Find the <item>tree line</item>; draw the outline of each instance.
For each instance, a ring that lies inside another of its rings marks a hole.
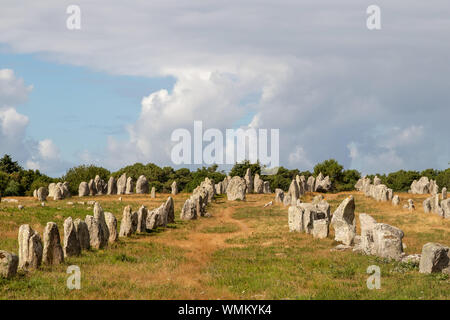
[[[78,186],[83,181],[88,181],[98,175],[107,182],[111,175],[117,179],[124,173],[136,181],[140,175],[144,175],[148,179],[150,188],[155,187],[158,192],[170,192],[172,183],[175,179],[181,192],[192,192],[207,176],[217,183],[225,178],[227,174],[219,170],[217,165],[199,168],[193,171],[186,168],[176,169],[168,166],[160,167],[152,163],[145,164],[137,163],[125,167],[113,172],[101,167],[92,165],[82,165],[71,168],[61,177],[57,178],[50,177],[37,170],[27,170],[22,167],[8,155],[4,155],[0,160],[0,196],[31,196],[34,190],[43,186],[47,187],[51,182],[68,181],[70,193],[74,195],[78,194]],[[324,176],[329,176],[332,183],[332,192],[338,192],[354,190],[354,185],[361,177],[361,173],[356,170],[347,170],[333,158],[317,164],[312,172],[280,167],[276,175],[261,175],[261,165],[257,163],[251,163],[247,160],[240,163],[236,163],[228,175],[244,177],[249,167],[253,175],[260,174],[262,180],[270,182],[272,192],[277,188],[287,191],[292,180],[297,175],[303,175],[307,179],[311,176],[317,177],[321,171]],[[413,180],[425,176],[436,181],[440,188],[445,187],[450,190],[450,168],[443,170],[428,169],[421,172],[401,170],[387,174],[377,174],[381,181],[396,192],[407,192]],[[368,175],[373,179],[374,175]]]

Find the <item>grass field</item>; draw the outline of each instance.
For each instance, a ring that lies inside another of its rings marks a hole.
[[[120,240],[105,250],[84,251],[80,257],[67,259],[62,265],[52,267],[42,266],[39,270],[26,274],[20,271],[15,278],[8,280],[0,279],[0,299],[450,299],[450,280],[447,275],[437,274],[428,275],[420,274],[415,266],[357,254],[350,251],[338,252],[329,250],[335,247],[332,229],[328,239],[316,240],[310,235],[289,232],[287,224],[287,207],[276,205],[262,209],[263,205],[273,199],[274,195],[248,195],[247,201],[229,202],[221,195],[207,208],[213,217],[186,222],[178,219],[181,207],[189,194],[179,194],[174,198],[176,221],[166,228]],[[0,203],[0,249],[18,253],[17,235],[19,226],[27,222],[41,234],[47,222],[52,221],[57,223],[62,234],[64,218],[83,218],[92,212],[92,206],[77,204],[77,201],[98,200],[105,210],[113,213],[120,221],[124,206],[130,204],[136,210],[143,204],[153,209],[167,199],[168,194],[159,194],[155,200],[146,195],[125,195],[120,203],[117,196],[74,198],[56,202],[50,200],[44,208],[35,199],[16,197],[26,208],[18,211],[16,203]],[[405,234],[406,254],[419,253],[426,242],[434,241],[450,246],[450,220],[443,220],[437,214],[424,214],[421,204],[425,196],[401,194],[402,204],[397,207],[370,199],[357,192],[350,192],[355,196],[357,213],[370,213],[376,220],[401,228]],[[78,265],[81,269],[81,290],[69,290],[66,286],[67,276],[66,270],[69,265]],[[381,290],[369,290],[366,285],[367,269],[371,264],[381,267]],[[325,199],[332,205],[332,212],[349,193],[325,194]],[[416,211],[410,212],[401,208],[408,197],[416,201]],[[307,195],[304,200],[311,200],[312,195]],[[69,200],[76,204],[68,205]]]

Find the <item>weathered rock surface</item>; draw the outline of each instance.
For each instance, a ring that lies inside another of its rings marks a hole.
[[[136,193],[139,194],[147,194],[149,189],[148,181],[146,177],[143,175],[141,175],[138,179],[136,183]]]
[[[121,222],[120,225],[119,237],[128,237],[135,233],[137,229],[138,220],[138,216],[137,212],[132,212],[132,210],[131,206],[126,206],[124,209],[123,213],[123,217]]]
[[[263,189],[263,193],[266,194],[270,194],[271,192],[270,182],[268,181],[264,181]]]
[[[248,168],[244,177],[244,178],[246,185],[246,192],[249,193],[253,193],[253,189],[254,185],[253,179],[250,168]]]
[[[79,197],[82,197],[89,196],[90,191],[89,190],[89,186],[87,182],[81,182],[78,189],[78,193]]]
[[[282,189],[278,188],[276,188],[275,191],[275,202],[278,203],[283,203],[284,197],[284,191]]]
[[[65,257],[77,256],[81,254],[81,245],[80,240],[78,237],[77,228],[76,230],[75,225],[71,217],[68,217],[64,222],[64,244],[63,248],[64,256]]]
[[[85,221],[82,220],[78,218],[74,220],[74,227],[77,234],[77,237],[79,241],[81,250],[88,250],[90,247],[90,236],[88,227]]]
[[[0,278],[4,278],[9,279],[15,276],[17,272],[19,260],[18,256],[12,253],[2,250],[0,250]]]
[[[125,194],[133,194],[134,190],[134,182],[132,178],[130,177],[127,178]]]
[[[332,186],[329,176],[324,177],[322,173],[320,172],[318,176],[316,177],[314,191],[317,192],[327,192],[331,190],[331,186]]]
[[[394,195],[392,199],[392,203],[394,206],[398,206],[400,203],[400,199],[398,195]]]
[[[127,177],[126,173],[123,173],[117,181],[117,194],[120,195],[125,194],[127,186]]]
[[[341,203],[334,213],[331,220],[331,224],[335,231],[335,240],[341,242],[346,245],[352,245],[354,238],[356,234],[356,227],[354,209],[355,211],[355,205],[353,196],[349,196]]]
[[[19,249],[19,262],[18,269],[29,270],[36,269],[41,265],[43,253],[43,248],[41,238],[38,233],[31,228],[28,224],[20,225],[18,237]]]
[[[117,221],[116,217],[111,213],[109,212],[104,212],[106,225],[107,225],[109,235],[108,242],[111,243],[115,242],[118,238]]]
[[[376,255],[376,250],[374,244],[374,228],[377,222],[374,218],[367,214],[361,213],[359,217],[361,232],[361,236],[360,247],[362,252],[369,255]]]
[[[94,211],[94,218],[97,222],[101,229],[101,236],[100,240],[101,242],[100,247],[104,247],[107,246],[109,237],[109,231],[108,227],[106,223],[105,217],[103,209],[99,203],[95,201],[93,213]]]
[[[87,215],[85,219],[85,222],[87,226],[89,232],[90,246],[91,248],[98,249],[102,248],[104,243],[102,227],[100,226],[98,221],[92,216],[91,215]]]
[[[450,274],[450,248],[438,243],[426,243],[423,247],[420,261],[419,266],[419,273],[435,273],[440,272]]]
[[[117,184],[115,178],[112,176],[111,176],[108,181],[107,186],[107,195],[112,195],[117,194]]]
[[[242,178],[238,176],[234,176],[229,182],[227,190],[227,199],[230,201],[241,200],[245,200],[246,196],[247,189],[247,185],[246,181]]]
[[[373,228],[373,233],[374,245],[375,251],[377,256],[384,258],[392,259],[397,260],[401,260],[403,251],[402,239],[404,235],[403,231],[397,228],[384,223],[377,223]]]
[[[43,187],[41,187],[37,190],[37,194],[36,194],[38,201],[43,202],[41,201],[46,201],[48,195],[48,191],[47,188]]]
[[[154,198],[152,199],[156,198],[156,191],[155,187],[152,187],[151,192],[151,198]]]
[[[97,193],[96,185],[95,184],[94,179],[91,179],[88,183],[89,191],[89,195],[91,196],[95,196]]]
[[[163,208],[165,216],[167,217],[167,223],[173,223],[175,222],[174,203],[173,198],[169,196],[165,203]]]
[[[314,192],[315,188],[315,178],[312,176],[310,176],[307,180],[307,191],[310,192]]]
[[[190,220],[197,219],[197,217],[196,202],[191,198],[190,198],[186,200],[183,206],[181,211],[180,218],[182,220]]]
[[[264,189],[264,181],[260,178],[259,174],[255,174],[254,180],[254,184],[253,189],[254,193],[260,194],[263,193]]]
[[[178,182],[174,181],[173,182],[171,185],[171,194],[173,195],[177,195],[178,193],[178,188],[177,183]]]
[[[145,206],[141,206],[138,211],[137,213],[138,219],[137,223],[136,232],[141,233],[146,232],[146,223],[148,212],[147,208]]]
[[[64,257],[63,250],[61,244],[59,232],[57,225],[53,222],[48,222],[44,230],[43,235],[43,256],[42,260],[44,264],[51,265],[56,265],[61,263],[64,261]]]

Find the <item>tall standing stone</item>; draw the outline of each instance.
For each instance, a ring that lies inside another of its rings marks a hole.
[[[361,231],[361,241],[360,246],[363,253],[370,255],[377,254],[374,246],[374,228],[377,222],[373,217],[362,212],[359,216]]]
[[[63,198],[63,196],[60,188],[58,187],[56,187],[53,194],[54,194],[53,197],[55,201],[62,200]]]
[[[246,192],[248,193],[252,193],[254,192],[253,188],[254,188],[253,176],[252,178],[251,170],[249,167],[246,172],[245,177],[244,177],[247,189]]]
[[[238,176],[234,176],[230,181],[228,185],[227,192],[227,198],[229,201],[240,200],[245,200],[246,196],[247,186],[246,181],[242,178]]]
[[[138,215],[138,219],[137,223],[136,232],[141,233],[146,232],[146,221],[148,213],[148,211],[146,207],[142,205],[139,209],[137,215]]]
[[[120,195],[125,194],[127,185],[127,177],[126,173],[123,173],[117,181],[117,194]]]
[[[156,190],[154,186],[153,186],[151,190],[151,198],[154,198],[152,199],[156,198]]]
[[[278,203],[283,203],[284,195],[284,191],[282,189],[278,188],[276,188],[275,191],[275,202]]]
[[[111,176],[108,181],[107,188],[107,195],[112,195],[117,194],[117,187],[115,178],[112,176]]]
[[[314,192],[315,188],[315,178],[312,176],[310,176],[307,180],[307,191],[312,192]]]
[[[90,192],[89,190],[89,186],[87,182],[81,182],[78,189],[78,193],[79,197],[82,197],[89,196]]]
[[[149,189],[147,178],[143,175],[141,175],[138,179],[136,183],[136,193],[139,194],[147,194],[148,192],[148,187]]]
[[[127,180],[126,185],[126,189],[125,193],[128,194],[132,194],[134,191],[134,182],[132,178],[133,177],[128,177]]]
[[[48,222],[44,230],[43,237],[43,263],[49,265],[54,265],[62,263],[64,261],[64,257],[63,250],[61,244],[59,232],[57,225],[53,222]]]
[[[269,194],[271,193],[270,182],[268,181],[264,181],[264,183],[263,190],[264,194]]]
[[[335,240],[341,242],[346,245],[351,245],[356,235],[356,228],[355,215],[354,213],[355,209],[355,205],[353,196],[349,196],[341,203],[334,213],[331,220],[331,224],[335,231]]]
[[[19,269],[28,270],[36,269],[41,265],[43,253],[43,248],[41,239],[38,233],[33,230],[28,224],[20,225],[18,237],[19,249]]]
[[[82,220],[78,218],[74,220],[74,227],[77,234],[77,237],[79,241],[81,250],[86,250],[90,249],[90,236],[88,227],[85,221]]]
[[[167,218],[167,223],[174,223],[175,221],[174,207],[174,203],[173,198],[169,196],[167,200],[164,205],[164,211]]]
[[[80,242],[75,225],[71,217],[68,217],[64,222],[64,245],[63,249],[64,253],[64,257],[66,257],[77,256],[81,254],[81,246]]]
[[[402,256],[403,250],[402,239],[404,235],[403,231],[397,228],[384,223],[377,223],[373,228],[374,247],[377,256],[389,259],[400,260]]]
[[[118,237],[117,224],[117,220],[115,216],[111,213],[110,212],[104,212],[106,224],[108,228],[109,234],[108,242],[111,243],[117,241]]]
[[[304,223],[303,219],[304,211],[301,207],[294,205],[295,206],[290,206],[288,210],[288,224],[290,232],[304,232]]]
[[[95,249],[99,249],[103,247],[103,232],[101,227],[98,222],[93,216],[89,215],[87,215],[85,219],[85,222],[89,231],[90,247]]]
[[[177,183],[178,182],[174,181],[173,182],[171,185],[171,193],[172,195],[176,195],[178,194],[178,190]]]
[[[196,205],[195,201],[191,198],[190,198],[186,200],[182,208],[180,215],[180,219],[183,220],[190,220],[197,219],[197,214]]]
[[[10,253],[6,251],[0,250],[0,278],[2,277],[8,279],[9,279],[15,276],[17,271],[18,265],[19,260],[17,255]]]
[[[95,184],[94,179],[91,179],[88,184],[89,190],[89,195],[91,196],[95,196],[97,193],[96,185]]]
[[[447,198],[447,188],[445,187],[443,187],[441,193],[442,191],[442,200],[448,199]]]
[[[294,179],[293,179],[290,184],[289,189],[286,195],[285,196],[285,200],[284,204],[287,205],[295,205],[297,204],[297,200],[300,198],[298,186],[297,181]]]
[[[47,188],[43,187],[40,187],[37,191],[37,198],[40,202],[45,201],[46,201],[48,195],[48,191]]]
[[[124,209],[122,221],[121,220],[120,226],[119,237],[128,237],[132,235],[132,234],[136,232],[138,220],[138,216],[136,212],[132,212],[132,208],[128,204]]]
[[[264,181],[260,178],[259,174],[255,174],[254,183],[254,189],[253,187],[254,193],[260,194],[264,192]]]
[[[109,234],[109,230],[106,223],[104,212],[101,206],[97,201],[96,203],[95,201],[93,213],[94,211],[94,218],[97,222],[101,229],[101,242],[100,247],[104,247],[108,244]]]

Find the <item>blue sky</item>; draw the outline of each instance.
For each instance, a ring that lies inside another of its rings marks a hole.
[[[60,148],[63,159],[76,159],[79,153],[85,150],[97,152],[99,148],[103,148],[107,136],[114,136],[121,139],[126,139],[125,125],[136,121],[139,115],[141,99],[150,92],[162,89],[172,90],[175,80],[171,77],[148,78],[140,76],[113,75],[102,72],[95,72],[86,67],[75,66],[54,63],[36,54],[21,54],[7,53],[7,49],[0,53],[0,69],[8,68],[14,70],[17,76],[23,78],[27,84],[33,85],[33,89],[26,102],[21,106],[20,112],[32,119],[27,129],[27,134],[37,140],[51,138]]]
[[[66,25],[68,0],[48,0],[43,3],[21,0],[3,0],[0,15],[0,153],[10,153],[26,167],[37,168],[51,175],[61,175],[69,166],[92,162],[112,170],[137,162],[171,165],[171,133],[178,128],[192,128],[194,121],[203,120],[203,127],[224,130],[241,126],[262,129],[278,129],[280,133],[280,165],[310,171],[315,164],[333,157],[347,168],[356,169],[364,173],[382,173],[400,170],[446,169],[450,159],[450,129],[448,125],[450,93],[450,41],[450,3],[446,0],[434,0],[432,6],[420,0],[402,2],[380,0],[381,30],[369,30],[366,26],[367,8],[373,2],[357,0],[280,0],[274,4],[273,0],[249,1],[225,1],[157,0],[102,1],[78,0],[81,12],[81,30],[69,30]]]

